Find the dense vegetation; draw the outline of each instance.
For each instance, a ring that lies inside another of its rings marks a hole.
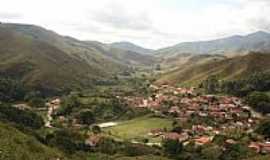
[[[29,110],[24,110],[18,109],[7,104],[0,104],[0,120],[5,121],[11,122],[27,127],[29,127],[34,129],[38,129],[44,126],[43,118],[38,115],[35,113]]]
[[[20,81],[12,79],[8,77],[5,77],[1,76],[0,81],[0,101],[11,102],[15,101],[16,100],[23,100],[26,92],[26,88],[24,86]]]
[[[265,73],[261,72],[259,73],[255,73],[245,78],[237,80],[219,80],[217,76],[209,76],[201,85],[202,88],[208,93],[212,94],[216,94],[223,93],[237,96],[246,98],[246,102],[251,106],[257,111],[263,113],[270,113],[270,97],[267,93],[270,89],[270,73]]]

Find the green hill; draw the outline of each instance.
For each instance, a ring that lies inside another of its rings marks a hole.
[[[236,79],[240,78],[245,77],[255,72],[263,72],[270,71],[270,55],[261,53],[251,53],[245,56],[241,56],[219,60],[208,61],[204,63],[190,64],[184,64],[172,71],[166,73],[160,76],[156,83],[171,83],[176,84],[174,83],[189,84],[197,84],[208,77],[210,75],[216,75],[220,77],[218,78],[225,79]]]
[[[2,123],[0,123],[0,160],[45,160],[52,159],[63,158],[63,154],[58,151],[58,150],[50,148],[44,145],[39,142],[34,138],[25,134],[10,126]]]
[[[11,29],[21,34],[32,38],[32,39],[45,42],[58,48],[68,54],[77,58],[81,59],[85,61],[90,65],[96,67],[100,67],[100,69],[104,69],[103,67],[107,68],[108,67],[112,70],[118,67],[123,67],[122,64],[137,65],[143,65],[147,64],[152,63],[154,59],[149,56],[141,54],[140,51],[122,49],[109,44],[105,44],[95,41],[81,41],[71,37],[65,36],[60,35],[52,31],[42,28],[38,26],[21,24],[1,24],[6,28]],[[106,64],[107,66],[101,66]]]
[[[80,41],[70,37],[61,36],[56,33],[34,25],[10,24],[0,24],[0,74],[6,76],[12,77],[23,81],[26,86],[48,92],[56,92],[81,87],[89,87],[94,85],[99,81],[111,80],[115,75],[124,71],[128,71],[130,67],[145,66],[155,61],[150,56],[138,54],[138,53],[112,48],[108,45],[97,42]]]
[[[143,54],[150,54],[154,52],[154,50],[144,48],[135,44],[129,42],[121,41],[123,42],[118,42],[112,43],[109,45],[115,48],[124,49],[122,50],[127,50]]]
[[[15,32],[8,30],[10,29],[0,28],[0,71],[1,75],[9,76],[18,79],[22,80],[27,86],[49,90],[54,90],[66,88],[71,88],[77,85],[81,85],[85,86],[89,85],[89,80],[94,80],[101,77],[105,77],[106,74],[100,69],[96,68],[90,66],[78,59],[73,58],[61,50],[44,42],[33,40],[32,38],[20,35]]]

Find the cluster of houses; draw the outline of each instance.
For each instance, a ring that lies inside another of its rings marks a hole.
[[[176,120],[182,121],[186,121],[190,119],[190,117],[195,115],[200,117],[204,117],[211,118],[220,123],[224,120],[230,126],[240,127],[248,129],[252,128],[256,123],[258,119],[250,108],[250,107],[242,103],[241,99],[234,97],[225,96],[203,95],[198,95],[194,93],[194,88],[184,89],[186,88],[176,88],[169,86],[165,85],[160,87],[154,86],[155,91],[152,96],[146,97],[125,97],[124,99],[130,106],[138,108],[147,108],[154,111],[159,111],[165,114],[169,114],[174,116]]]
[[[148,136],[161,137],[164,139],[178,140],[186,144],[192,141],[199,145],[203,145],[211,142],[216,135],[221,134],[225,134],[233,130],[240,130],[246,133],[253,132],[253,130],[260,120],[260,118],[257,114],[253,112],[251,108],[243,103],[239,98],[231,96],[202,95],[195,93],[194,88],[179,88],[167,85],[159,86],[155,86],[150,86],[154,91],[153,95],[146,98],[144,97],[125,97],[124,99],[130,106],[138,108],[147,108],[153,111],[161,113],[174,118],[178,123],[187,123],[191,122],[191,126],[187,128],[183,128],[180,133],[172,132],[168,132],[158,128],[150,131]],[[270,152],[270,143],[262,142],[252,142],[249,147],[254,149],[258,152]],[[191,121],[196,118],[202,121],[197,124]],[[214,122],[210,124],[203,122],[203,118]],[[229,138],[226,142],[231,144],[236,142]]]
[[[251,142],[249,146],[248,147],[255,150],[257,153],[270,153],[270,142],[263,142],[265,143],[259,142]]]
[[[185,145],[191,142],[193,142],[198,145],[203,145],[212,142],[215,136],[221,134],[225,134],[232,130],[239,129],[245,133],[252,132],[255,127],[261,119],[252,110],[249,106],[245,105],[240,98],[229,96],[202,95],[195,93],[194,88],[179,88],[166,85],[158,86],[151,85],[150,87],[154,91],[152,95],[148,97],[123,97],[123,99],[129,106],[137,108],[143,108],[151,110],[155,113],[159,113],[174,119],[179,124],[189,124],[191,125],[182,127],[180,131],[169,131],[159,128],[151,130],[148,134],[148,136],[155,137],[160,137],[164,140],[177,140]],[[61,102],[60,98],[56,98],[45,104],[48,108],[46,127],[52,127],[51,123],[53,114],[60,106]],[[270,153],[270,143],[266,142],[251,142],[248,147],[259,153]],[[102,138],[100,135],[90,135],[88,139],[84,142],[91,147],[95,147]],[[237,143],[234,139],[227,139],[226,143],[232,144]],[[100,128],[113,126],[115,124],[106,123]],[[59,117],[61,121],[65,122],[65,117]],[[204,119],[211,121],[211,123],[204,122]],[[78,124],[75,118],[73,124]],[[194,119],[199,119],[199,122],[194,122]]]
[[[174,132],[167,132],[162,129],[152,129],[148,134],[149,136],[158,137],[160,136],[163,140],[176,140],[183,143],[185,145],[193,141],[198,145],[203,145],[209,143],[213,140],[214,136],[208,136],[204,135],[198,136],[200,135],[195,136],[191,136],[188,132],[188,130],[185,130],[180,133]]]

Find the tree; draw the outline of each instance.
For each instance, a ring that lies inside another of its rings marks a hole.
[[[57,130],[53,133],[47,135],[46,138],[46,142],[51,145],[55,146],[59,148],[67,153],[73,153],[77,150],[84,150],[85,148],[85,146],[83,146],[84,142],[84,138],[79,134],[78,133],[71,130],[65,129],[59,129],[61,130]]]
[[[240,144],[236,143],[238,144],[235,144],[229,145],[223,154],[222,154],[220,159],[223,160],[232,160],[245,159],[251,156],[249,155],[252,154],[252,153],[248,147],[246,145]]]
[[[95,119],[94,114],[90,111],[82,111],[84,112],[80,112],[78,118],[80,123],[83,124],[90,125],[94,123],[95,123]]]
[[[268,138],[270,138],[270,119],[266,119],[268,120],[265,120],[261,122],[256,130],[256,132],[265,136]]]
[[[147,144],[149,141],[149,139],[145,138],[143,139],[143,143]]]
[[[246,99],[248,104],[255,109],[255,110],[264,114],[270,113],[270,97],[266,94],[262,92],[252,92],[252,93],[248,95]]]
[[[61,102],[61,106],[57,113],[59,115],[67,115],[71,114],[73,110],[75,107],[79,107],[81,105],[78,99],[78,96],[76,95],[70,95],[64,98],[62,104]]]
[[[159,64],[157,65],[156,66],[156,70],[159,71],[161,70],[161,65]]]
[[[43,98],[37,97],[32,98],[30,101],[29,100],[31,106],[34,107],[44,107],[45,105],[45,100]]]
[[[222,148],[218,146],[206,146],[208,147],[204,147],[201,152],[202,154],[203,159],[210,160],[220,160],[220,156],[222,155]]]
[[[182,127],[180,126],[175,126],[172,130],[172,132],[181,133],[182,131]]]
[[[38,129],[42,127],[44,124],[43,118],[37,114],[29,110],[21,110],[17,108],[11,106],[7,104],[1,104],[0,107],[0,119],[5,120],[12,122],[14,122],[25,127],[29,127],[34,129]]]
[[[99,126],[95,125],[92,127],[92,132],[96,134],[101,133],[101,128]]]
[[[211,94],[216,93],[219,91],[219,82],[216,76],[209,76],[203,83],[202,85],[206,92]]]
[[[181,152],[183,147],[182,144],[183,143],[181,143],[177,140],[173,140],[167,139],[169,140],[166,140],[163,142],[163,146],[166,153],[170,155],[175,155]]]
[[[10,78],[2,77],[0,79],[0,101],[9,102],[17,101],[19,100],[23,100],[24,97],[26,92],[24,87],[21,81],[15,80]]]
[[[108,138],[103,138],[100,142],[98,146],[99,151],[106,154],[110,154],[111,155],[116,153],[117,151],[117,146],[116,142],[112,139]]]

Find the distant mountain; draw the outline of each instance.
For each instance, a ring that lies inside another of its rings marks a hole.
[[[144,54],[148,54],[153,53],[154,50],[144,48],[129,42],[114,42],[116,43],[111,43],[110,46],[112,47],[126,50],[139,53]]]
[[[155,52],[156,55],[160,57],[173,57],[182,54],[186,53],[195,54],[233,54],[247,53],[252,51],[257,52],[265,52],[270,51],[270,34],[266,32],[259,31],[245,36],[234,36],[222,39],[220,39],[209,41],[187,42],[178,44],[174,46],[162,49],[159,50]]]
[[[211,75],[216,75],[220,78],[225,80],[232,79],[237,79],[246,77],[256,72],[270,72],[270,54],[266,53],[250,53],[243,56],[238,56],[231,58],[220,59],[208,61],[206,61],[203,63],[191,63],[195,60],[191,60],[186,63],[181,65],[176,69],[161,75],[159,79],[155,82],[160,84],[162,83],[166,83],[188,85],[194,85],[198,84],[204,80]],[[201,60],[202,57],[198,58]]]
[[[128,70],[132,67],[149,65],[154,62],[152,57],[124,50],[111,48],[110,46],[97,42],[80,41],[71,37],[61,36],[56,33],[34,25],[12,24],[0,24],[0,74],[22,80],[27,86],[47,91],[54,92],[62,90],[67,90],[80,87],[89,87],[95,85],[98,81],[111,80],[115,75]]]

